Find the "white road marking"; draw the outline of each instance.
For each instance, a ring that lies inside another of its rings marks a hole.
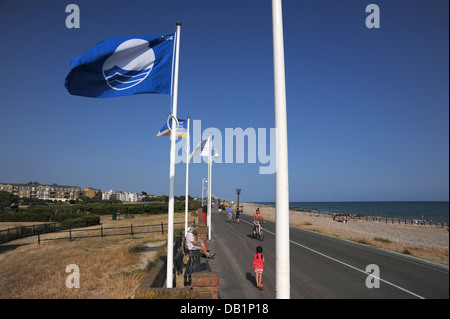
[[[351,265],[346,263],[327,255],[308,247],[298,243],[291,240],[290,241],[290,242],[296,245],[315,253],[319,255],[324,257],[341,264],[355,270],[365,274],[365,275],[369,275],[367,272]],[[403,291],[412,295],[420,299],[425,299],[425,298],[406,289],[401,287],[381,278],[379,278],[375,276],[372,277],[375,278],[385,283]],[[273,235],[275,236],[275,233],[271,232],[266,229],[263,229],[263,231]],[[248,224],[253,225],[252,223],[248,222],[243,219],[240,220],[243,221]]]

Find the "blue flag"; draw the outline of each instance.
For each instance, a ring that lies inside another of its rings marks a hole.
[[[176,135],[177,137],[186,138],[187,138],[187,120],[179,119],[178,120],[178,125]],[[168,127],[166,122],[166,124],[160,129],[156,136],[170,136],[171,132]],[[172,118],[170,118],[169,121],[169,125],[172,126]]]
[[[148,93],[171,94],[173,52],[174,46],[174,34],[159,36],[125,37],[119,37],[108,39],[98,44],[84,54],[71,60],[71,70],[65,81],[65,86],[70,94],[89,97],[103,98]]]

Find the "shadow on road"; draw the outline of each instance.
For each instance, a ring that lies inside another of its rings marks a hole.
[[[251,282],[252,285],[256,285],[256,280],[255,276],[248,272],[246,274],[246,279]]]

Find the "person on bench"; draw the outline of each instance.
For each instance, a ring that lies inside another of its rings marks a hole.
[[[199,250],[209,259],[210,259],[214,258],[215,254],[209,254],[206,248],[203,244],[203,243],[196,241],[193,233],[196,229],[193,227],[188,227],[188,232],[186,236],[186,246],[189,251],[194,250]]]

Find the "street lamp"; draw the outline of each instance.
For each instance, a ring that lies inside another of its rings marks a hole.
[[[237,204],[238,202],[237,206],[237,210],[241,210],[239,208],[239,196],[241,192],[241,189],[236,189],[237,197],[238,195]]]

